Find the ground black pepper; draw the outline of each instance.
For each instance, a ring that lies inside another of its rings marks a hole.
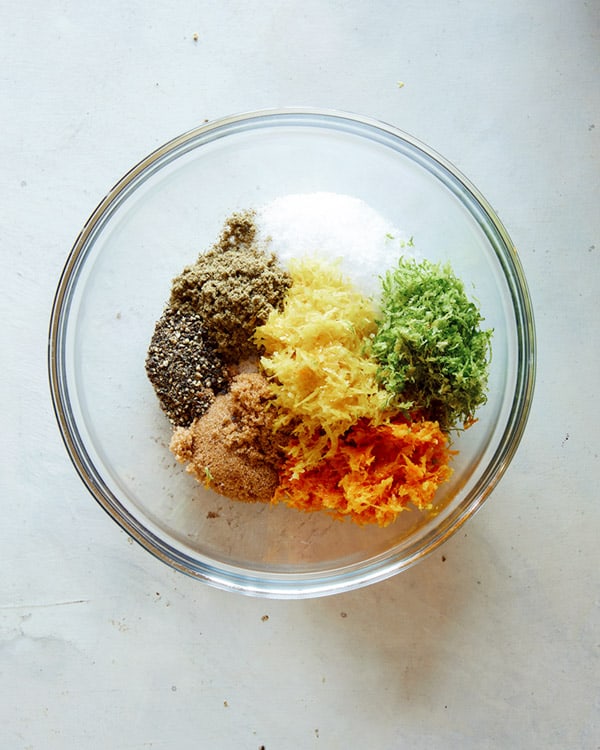
[[[228,370],[222,358],[208,338],[201,316],[192,312],[167,308],[156,324],[146,358],[146,372],[154,388],[162,408],[172,423],[177,426],[189,426],[193,420],[206,412],[217,394],[226,392],[229,382]]]

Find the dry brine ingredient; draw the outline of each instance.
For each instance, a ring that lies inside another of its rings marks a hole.
[[[228,386],[228,372],[221,356],[208,340],[202,317],[194,313],[167,308],[156,324],[146,359],[146,372],[164,411],[174,425],[188,425],[207,410],[217,394],[226,390]]]
[[[255,337],[265,351],[260,363],[271,382],[279,417],[274,424],[289,426],[291,438],[284,448],[287,457],[280,469],[278,485],[273,500],[300,510],[323,510],[338,518],[348,517],[359,524],[376,523],[385,527],[410,504],[421,510],[430,508],[439,484],[450,477],[448,441],[436,422],[399,419],[387,410],[388,396],[377,382],[377,363],[370,355],[370,344],[377,331],[374,308],[363,295],[341,276],[337,268],[321,260],[304,260],[291,264],[292,284],[281,312],[274,311],[265,325],[258,328]]]
[[[333,454],[326,456],[316,467],[296,475],[296,460],[288,460],[280,472],[280,480],[274,498],[274,502],[283,502],[300,510],[324,510],[339,518],[348,517],[360,524],[376,523],[381,526],[386,526],[411,504],[421,510],[430,509],[438,486],[450,477],[448,438],[435,422],[423,421],[410,422],[400,417],[376,425],[365,419],[359,421],[340,439]]]
[[[327,192],[283,195],[256,210],[257,238],[267,241],[281,262],[286,268],[293,259],[320,257],[338,265],[346,279],[354,284],[366,296],[379,296],[381,270],[387,268],[399,255],[414,255],[411,239],[404,231],[387,220],[364,201],[352,196]]]
[[[344,255],[344,248],[333,254],[327,244],[310,252],[311,246],[327,234],[323,203],[330,201],[326,194],[311,197],[289,196],[260,211],[233,214],[227,221],[218,242],[173,280],[169,305],[158,322],[147,357],[147,369],[162,406],[174,425],[171,452],[199,482],[234,500],[282,503],[301,511],[324,511],[336,518],[386,526],[407,508],[431,509],[438,487],[452,475],[449,429],[474,422],[476,409],[485,402],[491,331],[481,331],[481,315],[450,268],[405,256],[384,276],[378,297],[370,297],[343,274],[339,264],[322,258]],[[348,199],[368,224],[369,244],[378,263],[385,260],[393,236],[377,239],[376,234],[387,225],[361,203]],[[366,278],[369,293],[375,267],[372,257],[355,278]],[[287,216],[297,208],[304,228],[287,227]],[[307,241],[291,259],[293,232]],[[348,205],[344,196],[335,196],[330,205],[338,212]],[[412,252],[412,244],[399,241],[392,253]],[[280,265],[281,257],[272,252],[273,247],[281,248],[286,268]],[[194,327],[193,337],[182,331]]]
[[[226,222],[220,237],[210,250],[200,255],[197,261],[173,280],[169,304],[156,324],[146,359],[146,370],[163,410],[174,425],[188,427],[192,421],[205,413],[217,395],[226,392],[232,374],[228,365],[258,353],[251,338],[257,325],[265,321],[272,310],[279,307],[290,284],[290,277],[279,265],[274,256],[256,243],[256,230],[252,211],[233,214]]]
[[[265,322],[272,310],[280,308],[285,294],[290,284],[289,276],[279,265],[274,255],[266,253],[256,242],[256,231],[253,212],[234,213],[228,220],[219,240],[211,250],[201,254],[193,265],[187,267],[172,283],[170,306],[175,309],[194,312],[201,315],[209,337],[226,361],[233,362],[255,355],[257,351],[252,342],[252,336],[257,326]]]
[[[267,502],[272,498],[278,483],[278,467],[284,457],[279,445],[277,433],[273,428],[275,413],[271,406],[272,394],[264,377],[257,373],[244,373],[233,377],[228,393],[217,396],[206,413],[188,428],[179,427],[173,432],[170,448],[179,462],[187,464],[187,470],[205,485],[226,496],[248,502],[260,501]]]
[[[476,410],[485,403],[492,331],[481,329],[482,317],[476,304],[468,299],[463,284],[448,265],[434,264],[426,260],[419,262],[409,259],[400,259],[395,269],[387,272],[383,279],[381,300],[382,312],[371,351],[380,364],[378,377],[392,397],[391,403],[407,411],[416,410],[431,419],[436,419],[446,431],[462,421],[467,426],[473,421]]]
[[[326,455],[336,451],[338,439],[360,418],[378,419],[386,399],[376,380],[377,363],[368,356],[366,346],[376,330],[374,310],[370,302],[343,277],[337,268],[321,260],[312,259],[290,264],[292,283],[281,311],[273,311],[265,324],[256,329],[255,340],[264,351],[260,363],[271,384],[279,414],[277,426],[293,426],[295,443],[288,448],[295,460],[296,475],[314,466]]]

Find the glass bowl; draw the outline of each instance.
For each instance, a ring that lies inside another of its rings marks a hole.
[[[408,568],[442,544],[481,506],[506,469],[521,439],[531,404],[535,373],[534,328],[531,304],[520,262],[505,229],[480,193],[442,157],[412,137],[387,124],[353,114],[293,108],[237,115],[205,125],[169,141],[130,170],[101,202],[83,228],[67,260],[56,292],[49,332],[49,376],[55,412],[68,453],[87,488],[111,517],[149,552],[176,569],[222,589],[278,598],[298,598],[331,594],[377,582]],[[438,492],[435,513],[404,512],[388,528],[362,527],[318,513],[303,513],[281,505],[249,504],[229,500],[201,487],[168,451],[171,429],[145,373],[144,361],[154,326],[168,298],[171,279],[213,243],[230,213],[264,204],[286,194],[331,192],[361,199],[389,221],[415,237],[423,254],[434,261],[447,261],[479,301],[486,327],[494,328],[488,402],[478,411],[478,422],[455,439],[454,475]]]

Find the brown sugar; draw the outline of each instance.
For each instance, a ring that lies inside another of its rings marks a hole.
[[[179,462],[188,464],[187,469],[201,482],[222,495],[247,502],[270,502],[278,484],[278,469],[283,457],[282,444],[285,440],[284,436],[273,432],[273,423],[276,413],[272,403],[272,394],[267,381],[260,373],[239,373],[232,379],[229,392],[216,397],[204,415],[194,421],[189,428],[178,427],[173,434],[170,447]]]

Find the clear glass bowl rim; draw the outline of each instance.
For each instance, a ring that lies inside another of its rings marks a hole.
[[[481,506],[498,483],[511,462],[522,438],[530,412],[536,376],[536,338],[532,302],[521,264],[510,237],[488,202],[473,184],[450,162],[424,143],[398,128],[373,118],[332,109],[295,107],[283,107],[236,114],[216,120],[185,132],[162,145],[140,161],[121,178],[100,202],[80,231],[64,265],[54,298],[50,320],[48,346],[48,372],[52,402],[60,433],[72,463],[86,487],[104,510],[140,545],[170,567],[218,588],[264,597],[293,599],[315,597],[343,592],[378,582],[407,569],[430,554],[457,531]],[[518,375],[509,419],[502,440],[481,479],[444,525],[427,535],[422,543],[408,554],[387,554],[371,561],[327,574],[266,574],[199,562],[174,548],[151,532],[125,510],[114,495],[96,481],[86,459],[85,449],[79,440],[70,418],[69,396],[63,371],[61,345],[69,294],[90,235],[139,177],[149,171],[160,168],[161,162],[202,138],[208,137],[209,142],[233,126],[305,123],[310,121],[360,127],[399,140],[451,177],[482,211],[501,239],[504,248],[503,269],[510,269],[509,285],[513,296],[513,308],[517,321],[518,347]]]

